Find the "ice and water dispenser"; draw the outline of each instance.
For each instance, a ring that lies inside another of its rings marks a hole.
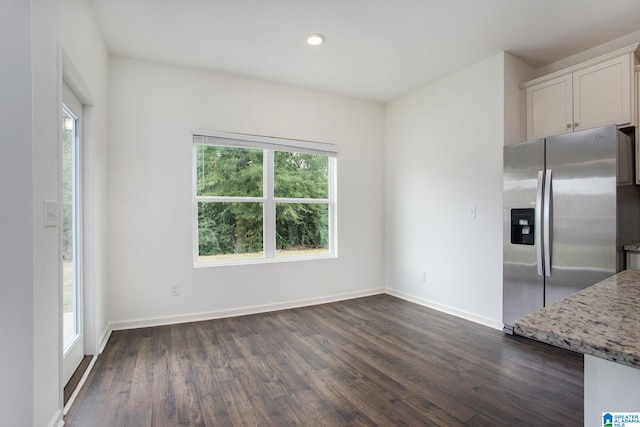
[[[535,208],[520,208],[518,209],[511,209],[511,244],[530,245],[534,245],[534,222]]]

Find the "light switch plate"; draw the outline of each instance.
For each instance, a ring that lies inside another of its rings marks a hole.
[[[469,205],[467,211],[467,217],[470,218],[476,218],[476,205]]]
[[[44,203],[44,227],[56,227],[58,224],[58,205],[57,201],[45,200]]]

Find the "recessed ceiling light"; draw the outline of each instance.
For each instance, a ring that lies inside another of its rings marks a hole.
[[[316,46],[321,44],[325,41],[325,37],[323,34],[317,33],[312,33],[314,34],[310,34],[307,38],[307,43],[313,46]]]

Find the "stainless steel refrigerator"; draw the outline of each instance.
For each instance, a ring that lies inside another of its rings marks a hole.
[[[603,127],[505,146],[504,153],[503,314],[504,332],[512,333],[515,320],[600,281],[625,268],[624,244],[640,241],[640,188],[635,183],[635,147],[632,128],[622,131],[613,126]]]

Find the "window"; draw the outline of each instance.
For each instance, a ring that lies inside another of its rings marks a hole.
[[[331,144],[216,132],[195,132],[193,138],[194,266],[235,264],[335,257],[337,253],[335,174],[336,176],[336,146]]]

